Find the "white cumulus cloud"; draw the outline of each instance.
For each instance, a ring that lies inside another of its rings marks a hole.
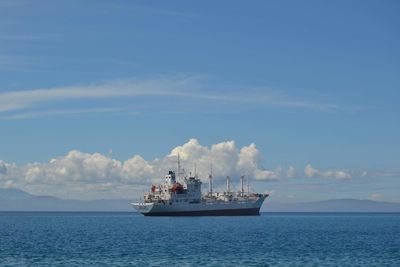
[[[307,177],[322,177],[331,178],[344,179],[348,179],[352,178],[352,175],[350,173],[343,170],[321,170],[314,168],[313,168],[311,164],[307,164],[304,169],[304,172]]]
[[[204,146],[194,137],[185,143],[174,148],[163,157],[151,160],[147,160],[137,154],[124,161],[118,160],[100,153],[86,153],[76,150],[72,150],[66,154],[42,163],[35,162],[22,165],[18,165],[0,160],[0,187],[17,187],[36,194],[45,194],[71,198],[83,198],[132,197],[140,195],[152,184],[161,183],[164,176],[168,170],[176,170],[178,154],[180,155],[183,176],[193,174],[195,169],[199,177],[204,181],[212,169],[215,184],[223,186],[226,176],[232,177],[234,184],[239,182],[239,176],[244,175],[252,181],[267,181],[293,178],[298,177],[329,178],[346,180],[355,177],[369,177],[375,174],[362,171],[334,170],[333,169],[325,170],[315,168],[309,163],[304,168],[304,176],[292,166],[285,168],[279,166],[272,169],[263,168],[263,156],[254,143],[239,148],[233,140],[219,142],[210,146]],[[391,171],[391,175],[399,173]]]
[[[4,187],[14,186],[42,192],[45,187],[47,194],[60,194],[60,188],[64,188],[61,194],[66,197],[73,197],[86,193],[117,190],[116,195],[119,187],[136,187],[147,186],[151,183],[159,183],[168,170],[176,170],[178,153],[180,156],[182,167],[185,171],[184,175],[194,174],[194,164],[200,177],[205,179],[210,172],[211,166],[216,183],[229,175],[233,178],[245,175],[254,180],[274,180],[285,174],[282,169],[268,170],[264,169],[261,164],[261,154],[254,143],[238,149],[234,141],[226,141],[214,144],[210,147],[201,145],[197,139],[192,138],[187,142],[172,149],[165,157],[149,161],[137,154],[123,162],[99,153],[85,153],[77,150],[73,150],[62,156],[52,159],[48,162],[42,163],[31,163],[20,166],[0,161],[0,180],[3,181],[0,185]]]

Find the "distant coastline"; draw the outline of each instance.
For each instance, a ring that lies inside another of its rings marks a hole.
[[[392,213],[396,213],[400,212],[400,203],[387,202],[370,200],[346,199],[330,199],[332,200],[327,200],[311,202],[289,203],[283,203],[271,202],[264,206],[261,211],[264,212],[364,212],[368,213],[369,212]]]
[[[10,189],[0,188],[0,211],[45,211],[66,212],[66,211],[79,212],[135,212],[130,203],[133,199],[107,199],[87,200],[65,199],[49,196],[41,196],[33,195],[19,189]],[[264,204],[260,212],[369,212],[392,213],[396,213],[400,212],[400,203],[396,203],[368,200],[346,199],[334,199],[321,201],[296,203],[280,203],[271,201]]]

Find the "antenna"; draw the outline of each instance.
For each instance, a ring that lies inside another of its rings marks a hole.
[[[198,164],[194,163],[194,175],[196,179],[197,177],[197,165]]]

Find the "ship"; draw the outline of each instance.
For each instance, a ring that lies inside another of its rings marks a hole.
[[[164,179],[163,183],[159,185],[152,185],[150,191],[144,194],[142,202],[130,203],[137,211],[145,216],[255,216],[260,215],[260,209],[265,199],[269,196],[268,194],[250,193],[248,184],[246,193],[244,189],[244,176],[240,176],[240,181],[241,187],[240,191],[232,192],[231,187],[231,179],[228,175],[226,178],[226,191],[222,192],[213,192],[213,179],[212,174],[208,175],[209,184],[207,193],[203,194],[201,189],[202,181],[198,178],[197,174],[184,177],[178,181],[174,171],[170,170]]]

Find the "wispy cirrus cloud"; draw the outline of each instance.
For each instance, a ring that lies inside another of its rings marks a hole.
[[[148,79],[131,79],[115,80],[101,83],[49,88],[41,88],[29,90],[11,91],[6,91],[0,94],[0,113],[9,119],[24,117],[15,113],[29,113],[33,110],[50,103],[61,102],[67,105],[73,103],[78,100],[92,100],[111,99],[122,100],[127,98],[144,97],[160,98],[167,97],[172,97],[182,99],[177,104],[193,100],[198,100],[197,105],[202,105],[210,103],[233,104],[243,104],[243,109],[247,106],[263,106],[313,110],[318,111],[333,111],[340,110],[339,105],[321,103],[294,98],[279,91],[267,89],[249,90],[239,90],[223,91],[202,82],[205,80],[197,76],[175,77],[167,77],[161,76]],[[46,115],[46,110],[41,112]],[[40,111],[35,113],[40,116]],[[12,112],[14,114],[3,114]]]
[[[41,117],[67,116],[75,115],[96,114],[124,114],[126,113],[124,108],[92,108],[90,109],[71,109],[73,110],[63,109],[54,110],[38,111],[26,112],[9,115],[0,116],[0,120],[8,120],[27,119]],[[140,112],[129,112],[130,115],[138,115]]]

